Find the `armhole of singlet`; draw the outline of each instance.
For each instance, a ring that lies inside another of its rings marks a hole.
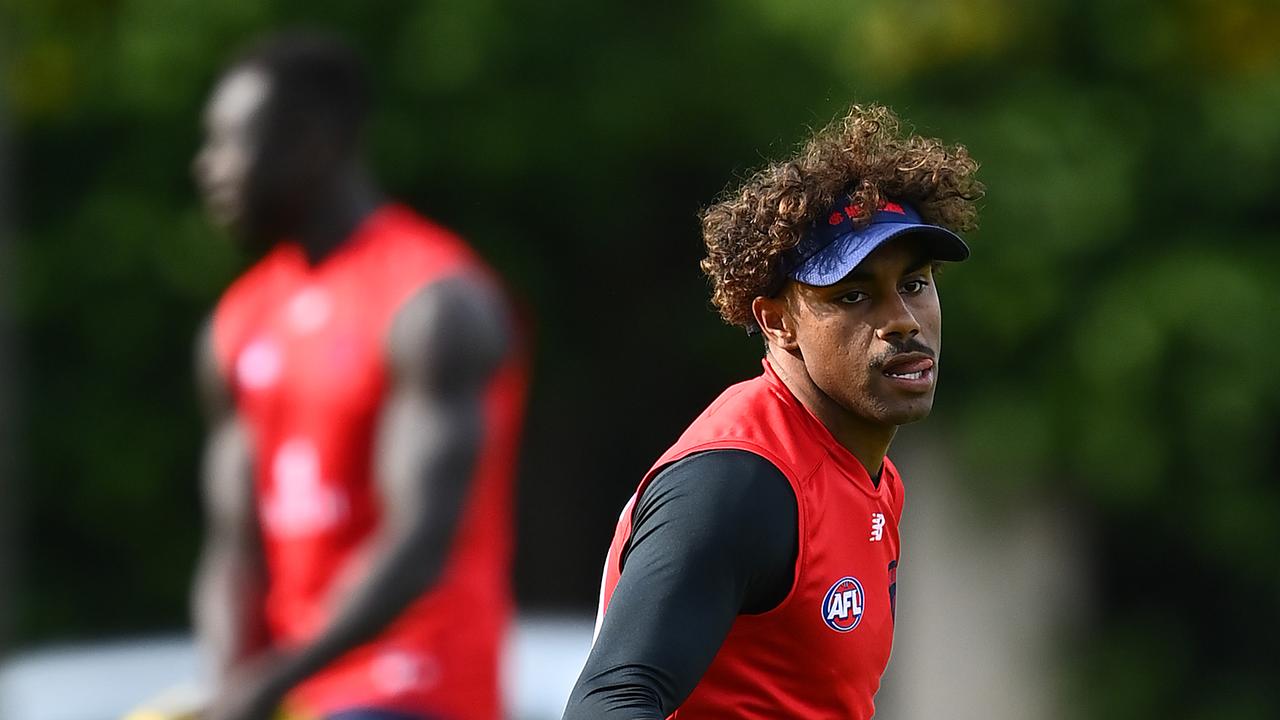
[[[209,351],[213,353],[214,368],[223,382],[230,385],[233,374],[236,348],[233,336],[233,328],[228,325],[235,321],[231,315],[236,311],[232,304],[236,300],[228,296],[216,305],[207,325]]]
[[[271,275],[281,263],[281,246],[275,246],[238,276],[224,291],[215,305],[209,320],[212,350],[214,354],[215,366],[228,388],[234,389],[235,366],[238,355],[251,340],[248,334],[251,323],[248,318],[260,315],[270,289]]]
[[[470,278],[485,282],[500,291],[501,287],[493,282],[490,271],[483,265],[461,254],[451,259],[441,272],[434,274],[414,283],[395,302],[378,336],[379,347],[385,363],[390,348],[389,344],[395,324],[405,308],[427,289],[439,283],[458,278]]]
[[[717,450],[738,450],[755,454],[773,465],[786,479],[795,497],[797,509],[797,548],[790,589],[784,597],[772,608],[763,612],[740,616],[752,618],[766,618],[786,607],[795,595],[807,557],[805,538],[808,521],[802,490],[802,483],[776,454],[757,444],[741,440],[715,440],[685,449],[648,474],[633,496],[635,500],[631,512],[629,533],[618,558],[619,573],[634,530],[635,513],[640,504],[640,497],[658,475],[675,463],[699,453]],[[805,482],[822,466],[818,463],[805,477]]]
[[[808,526],[807,508],[802,488],[821,467],[820,463],[807,473],[803,479],[795,478],[784,470],[777,460],[771,460],[787,478],[796,497],[797,511],[797,549],[790,590],[777,605],[767,611],[746,616],[753,618],[768,618],[788,607],[798,592],[804,569],[807,562],[806,544],[805,540]]]

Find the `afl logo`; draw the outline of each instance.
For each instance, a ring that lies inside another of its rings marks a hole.
[[[831,629],[841,633],[848,632],[857,627],[864,613],[864,603],[865,597],[862,585],[855,577],[847,576],[835,582],[825,595],[822,608],[823,620]]]

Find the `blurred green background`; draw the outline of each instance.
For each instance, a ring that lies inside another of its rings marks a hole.
[[[10,135],[13,287],[6,287],[20,345],[20,476],[17,532],[22,542],[13,636],[20,645],[182,627],[200,523],[194,472],[201,434],[191,383],[191,344],[197,323],[245,262],[205,221],[188,174],[203,99],[225,58],[261,31],[299,24],[339,31],[368,58],[379,99],[370,139],[374,163],[389,192],[464,233],[504,272],[537,318],[537,377],[523,473],[518,591],[529,608],[589,609],[594,603],[600,562],[617,512],[650,462],[727,382],[755,373],[760,347],[711,313],[700,271],[696,211],[752,168],[780,154],[853,101],[888,103],[923,133],[968,145],[990,190],[971,260],[942,277],[947,321],[946,371],[931,431],[947,437],[969,488],[993,512],[1032,496],[1070,505],[1088,538],[1094,595],[1085,631],[1067,639],[1072,709],[1082,718],[1280,718],[1280,338],[1280,89],[1280,5],[1268,0],[694,0],[665,7],[640,3],[445,1],[2,0],[3,83]]]

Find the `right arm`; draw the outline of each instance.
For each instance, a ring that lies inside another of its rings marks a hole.
[[[265,573],[258,533],[253,492],[251,448],[247,433],[236,411],[231,393],[217,366],[212,337],[212,322],[207,323],[199,335],[196,352],[196,376],[208,428],[201,471],[201,482],[205,513],[205,536],[193,587],[193,605],[196,634],[217,686],[223,683],[234,666],[267,649],[263,610]]]
[[[685,701],[715,657],[739,614],[764,612],[777,606],[791,590],[798,540],[797,501],[786,477],[765,458],[741,450],[715,450],[686,457],[663,470],[637,499],[631,538],[624,552],[622,572],[587,662],[570,698],[563,720],[662,720]]]

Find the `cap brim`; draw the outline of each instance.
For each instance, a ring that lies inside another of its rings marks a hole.
[[[966,260],[970,252],[968,246],[958,235],[940,226],[915,223],[875,223],[858,232],[849,233],[841,237],[789,273],[792,279],[809,285],[826,286],[836,284],[851,272],[876,249],[890,240],[907,236],[928,239],[932,260],[955,262]]]

